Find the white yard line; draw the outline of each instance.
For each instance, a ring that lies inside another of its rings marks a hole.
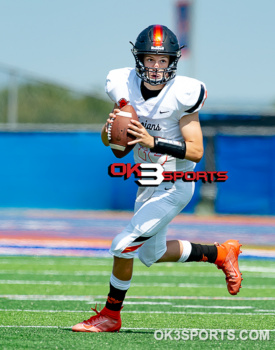
[[[54,328],[69,328],[71,327],[67,327],[51,326],[40,326],[38,325],[34,326],[26,325],[28,326],[20,325],[0,325],[0,328],[51,328],[49,329]]]
[[[79,260],[72,260],[76,258],[74,257],[73,256],[71,260],[67,257],[65,258],[68,260],[64,261],[62,265],[66,265],[66,266],[70,265],[83,266],[105,266],[112,267],[113,262],[111,258],[89,257],[77,257]],[[0,258],[0,264],[7,265],[13,264],[28,265],[31,263],[35,263],[36,265],[49,266],[55,265],[59,265],[58,260],[59,259],[64,257],[51,257],[52,259],[51,260],[47,259],[44,261],[43,257],[39,257],[38,259],[34,258],[32,262],[29,259],[28,261],[23,259],[23,258],[17,260],[15,259],[1,259],[1,255]],[[105,259],[103,260],[96,260],[98,259]],[[142,266],[141,264],[140,262],[140,266]]]
[[[66,258],[66,262],[64,259],[61,265],[82,266],[103,266],[112,267],[112,258],[107,257],[103,258],[85,257],[76,258],[72,257],[72,259]],[[275,273],[274,261],[265,262],[268,266],[247,265],[245,262],[241,261],[240,264],[240,270],[250,272],[258,272]],[[48,266],[53,266],[57,264],[59,258],[53,257],[50,261],[48,258],[44,260],[44,259],[40,257],[37,259],[34,258],[33,262],[37,265]],[[22,258],[16,259],[17,258],[8,259],[0,257],[0,264],[5,265],[5,264],[9,265],[12,263],[17,263],[21,265],[30,265],[30,260],[26,261]],[[162,266],[168,267],[172,270],[176,263],[166,263]],[[194,263],[189,264],[184,264],[184,269],[194,268]],[[142,267],[144,266],[139,260],[135,260],[135,267]],[[203,269],[210,266],[206,264],[202,264],[199,267]],[[97,260],[101,258],[103,260]]]
[[[166,306],[170,306],[176,308],[197,308],[202,309],[200,308],[207,309],[227,309],[231,310],[246,309],[255,309],[255,307],[253,306],[230,306],[216,305],[212,306],[206,305],[174,305],[170,302],[160,302],[162,301],[156,302],[148,302],[150,301],[138,302],[124,301],[123,305],[150,305],[150,306],[154,305],[159,306],[159,305]],[[265,312],[275,312],[275,310],[256,310],[258,313],[258,311]],[[101,301],[94,300],[91,302],[95,303],[101,303]],[[0,311],[4,311],[6,309],[0,309]],[[45,299],[41,299],[42,301],[46,301]],[[87,304],[91,304],[90,300]],[[23,310],[26,311],[30,311],[28,310]],[[66,312],[68,311],[63,311]]]
[[[245,316],[266,315],[275,315],[275,313],[274,312],[256,313],[242,313],[236,312],[232,313],[228,312],[195,312],[189,311],[191,312],[177,311],[140,311],[136,310],[134,311],[123,311],[123,314],[181,314],[186,315],[184,314],[201,315],[240,315]],[[0,312],[20,312],[41,313],[91,313],[91,311],[89,310],[38,310],[18,309],[0,309]]]
[[[256,266],[242,265],[240,262],[240,269],[241,271],[252,272],[256,272],[271,273],[275,273],[275,268],[273,267],[268,267]],[[274,263],[273,261],[273,265],[274,267]]]
[[[0,312],[25,312],[42,313],[64,313],[90,313],[93,311],[89,310],[39,310],[33,309],[35,310],[27,309],[0,309]]]
[[[161,311],[125,311],[122,313],[139,314],[137,313],[152,314],[181,314],[204,315],[237,315],[246,316],[265,315],[275,315],[275,313],[274,312],[270,313],[241,313],[237,312],[233,313],[225,312],[181,312]]]
[[[172,307],[177,308],[194,308],[211,309],[229,309],[233,310],[244,309],[255,309],[255,307],[251,306],[229,306],[215,305],[211,306],[203,305],[172,305]],[[267,311],[274,312],[274,310],[260,310],[263,311]],[[125,305],[125,302],[124,303]]]
[[[0,280],[0,284],[11,285],[48,285],[71,286],[106,286],[106,283],[94,282],[76,282],[54,281],[46,281],[24,280]],[[175,287],[182,288],[225,288],[225,284],[209,284],[175,283],[131,283],[131,287],[144,287],[177,288]],[[245,285],[244,287],[247,289],[275,289],[275,285]]]
[[[147,302],[149,301],[141,302],[137,302],[125,301],[124,300],[123,305],[168,305],[177,308],[195,308],[214,309],[253,309],[256,307],[252,306],[229,306],[217,305],[213,306],[201,305],[174,305],[170,302]],[[267,311],[265,310],[261,310],[262,312]],[[268,310],[273,312],[275,311],[273,310]],[[94,301],[97,302],[99,301]]]
[[[73,272],[63,272],[48,270],[41,271],[21,270],[17,270],[13,271],[9,270],[1,270],[0,275],[12,274],[25,275],[42,275],[49,276],[47,275],[59,276],[57,275],[64,276],[110,276],[110,271],[97,271],[77,272],[79,271]],[[179,272],[164,273],[162,272],[143,272],[135,271],[134,276],[148,276],[159,277],[157,276],[164,277],[188,277],[192,276],[199,277],[220,277],[219,270],[215,273],[211,273],[191,272],[193,273]],[[249,275],[249,278],[268,278],[275,279],[275,269],[274,271],[274,275],[266,274],[256,274],[258,275],[253,274]]]
[[[257,309],[259,310],[255,310],[255,312],[275,312],[274,308],[273,310],[269,310]]]
[[[124,300],[123,305],[167,305],[171,306],[173,304],[170,302],[152,302],[148,301],[138,302],[125,301]],[[96,301],[94,302],[98,302],[100,301]]]
[[[95,302],[96,299],[101,299],[106,300],[106,295],[81,296],[77,295],[38,295],[4,294],[0,294],[0,299],[2,298],[12,300],[27,300],[36,301],[34,300],[43,301],[47,300],[52,301],[88,301]],[[233,298],[229,296],[225,297],[197,296],[173,296],[169,295],[163,296],[135,296],[131,295],[127,296],[127,300],[134,300],[138,299],[151,300],[151,299],[156,300],[210,300],[214,301],[219,300],[226,300],[230,301],[234,300],[251,301],[271,301],[275,300],[275,297],[244,297],[234,296]]]
[[[202,328],[204,329],[196,328],[168,328],[164,328],[160,327],[156,328],[142,327],[136,328],[132,327],[121,327],[121,330],[138,330],[142,331],[146,330],[150,331],[161,330],[175,330],[196,331],[206,331],[204,330],[211,331],[227,331],[229,330],[240,331],[240,329],[232,329],[234,328],[226,329],[220,329]],[[25,325],[0,325],[0,328],[35,328],[62,329],[60,330],[65,329],[67,330],[72,328],[71,327],[61,326],[53,326]],[[265,329],[263,330],[257,330],[260,331],[264,331],[275,332],[274,328],[269,330]]]
[[[213,305],[175,305],[171,302],[164,302],[160,301],[156,302],[146,301],[124,301],[124,305],[161,305],[170,306],[176,308],[193,308],[216,309],[232,309],[236,310],[241,309],[255,309],[255,307],[250,305],[246,306],[235,306]],[[14,300],[47,301],[77,301],[84,301],[88,304],[95,303],[101,304],[101,301],[94,298],[84,297],[78,297],[68,296],[70,297],[62,296],[23,296],[21,295],[15,296],[9,295],[11,296],[3,296],[10,300]],[[275,312],[275,310],[264,310],[254,310],[257,312]],[[107,297],[102,297],[103,300]],[[211,299],[215,300],[216,298]],[[0,297],[1,300],[1,294]],[[89,299],[89,301],[86,300]],[[130,299],[132,298],[127,298]]]

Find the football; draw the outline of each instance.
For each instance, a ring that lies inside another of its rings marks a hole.
[[[112,124],[109,124],[108,129],[108,136],[109,144],[114,154],[118,158],[122,158],[128,154],[132,150],[135,145],[128,145],[127,143],[135,139],[135,137],[127,132],[128,126],[131,119],[139,120],[135,110],[131,105],[126,105],[121,108],[119,113],[117,113],[115,118]]]

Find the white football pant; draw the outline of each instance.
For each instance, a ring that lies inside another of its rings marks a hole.
[[[146,266],[150,266],[161,258],[167,250],[166,241],[166,236],[169,222],[177,215],[181,212],[184,207],[189,203],[193,195],[195,186],[194,182],[185,182],[181,180],[177,180],[174,184],[163,182],[157,187],[139,187],[135,204],[134,215],[130,222],[124,230],[114,238],[110,250],[110,254],[117,257],[128,259],[133,258],[137,250],[139,258]]]

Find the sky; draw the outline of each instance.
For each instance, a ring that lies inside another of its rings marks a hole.
[[[176,33],[176,0],[56,0],[52,1],[40,0],[0,0],[0,62],[1,76],[3,80],[3,68],[8,67],[14,68],[40,78],[60,83],[71,88],[105,97],[104,87],[106,76],[111,69],[126,67],[134,67],[134,62],[129,41],[134,41],[142,30],[152,24],[164,24]],[[268,106],[275,102],[275,22],[274,18],[275,8],[275,1],[269,0],[194,0],[194,19],[191,24],[193,38],[190,58],[179,61],[178,74],[191,76],[204,82],[208,90],[208,105],[222,104],[233,105],[250,105]]]

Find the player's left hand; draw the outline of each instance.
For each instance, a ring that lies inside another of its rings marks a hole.
[[[116,117],[116,114],[120,112],[120,110],[118,109],[114,109],[113,112],[109,113],[109,118],[108,118],[106,123],[105,124],[104,128],[106,133],[108,133],[108,128],[109,124],[112,124]]]
[[[131,134],[137,138],[133,141],[128,142],[128,145],[131,145],[139,143],[141,144],[141,146],[149,148],[153,148],[154,146],[154,140],[153,136],[151,136],[140,122],[135,120],[131,119],[131,123],[128,124],[128,129],[127,131]]]

